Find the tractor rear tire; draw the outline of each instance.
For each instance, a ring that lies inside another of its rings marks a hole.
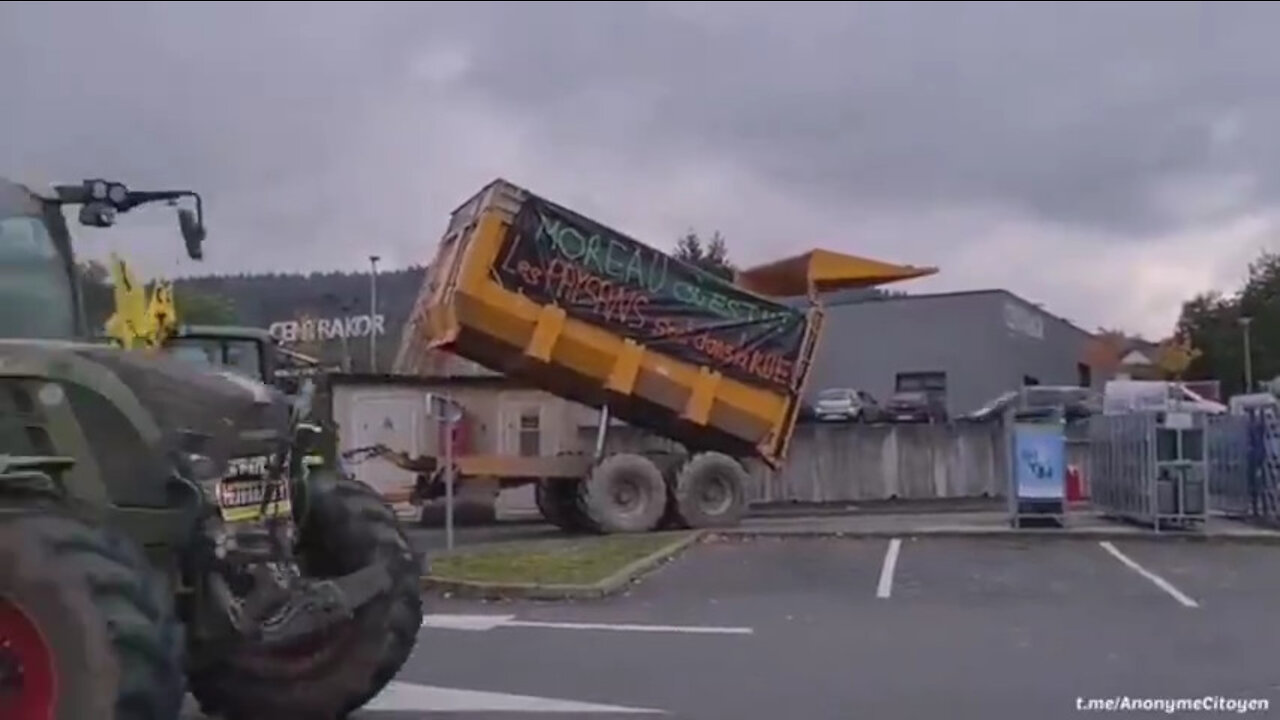
[[[171,720],[179,716],[185,692],[183,634],[173,612],[172,596],[142,553],[128,539],[62,514],[32,511],[0,521],[0,716],[12,720],[112,718],[119,720]]]
[[[344,576],[373,562],[383,562],[391,576],[391,590],[360,607],[351,619],[303,641],[290,653],[243,644],[222,658],[190,672],[191,689],[206,714],[249,719],[325,719],[343,717],[366,704],[394,678],[408,658],[416,642],[422,619],[420,584],[421,564],[391,507],[370,487],[327,470],[310,475],[297,553],[299,565],[306,577]]]
[[[666,509],[667,489],[660,470],[652,460],[645,456],[627,453],[621,453],[607,457],[595,467],[587,478],[578,484],[579,504],[597,531],[608,534],[647,532],[656,529]]]
[[[746,486],[749,479],[743,466],[733,458],[718,452],[704,452],[693,456],[677,472],[675,484],[675,506],[680,525],[695,529],[733,527],[739,524],[746,509]]]
[[[570,479],[544,479],[535,483],[535,502],[543,518],[552,525],[566,532],[579,533],[589,530],[588,524],[584,521],[583,514],[577,506],[578,481]]]

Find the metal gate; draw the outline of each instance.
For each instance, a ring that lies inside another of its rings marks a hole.
[[[1167,527],[1189,527],[1202,524],[1207,517],[1209,495],[1207,428],[1210,420],[1204,413],[1133,413],[1129,414],[1096,416],[1090,419],[1091,456],[1090,461],[1091,492],[1093,504],[1103,514],[1147,524],[1158,530]]]

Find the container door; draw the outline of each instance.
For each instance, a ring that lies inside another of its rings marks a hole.
[[[422,394],[416,391],[400,391],[360,394],[352,398],[352,427],[345,433],[349,439],[343,444],[349,447],[367,447],[379,444],[416,456],[423,452],[424,413]],[[352,467],[357,479],[369,485],[392,501],[399,501],[406,497],[415,480],[413,474],[398,468],[384,460],[371,458]]]

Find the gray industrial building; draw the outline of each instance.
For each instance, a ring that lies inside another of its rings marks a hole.
[[[1092,334],[1003,289],[934,294],[870,297],[863,295],[828,301],[824,335],[805,395],[810,402],[824,388],[851,388],[866,391],[882,402],[897,391],[926,390],[944,396],[948,413],[952,417],[972,412],[1003,393],[1027,385],[1093,386],[1095,381],[1085,359]]]

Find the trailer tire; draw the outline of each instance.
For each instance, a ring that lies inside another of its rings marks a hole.
[[[549,523],[565,532],[578,533],[589,529],[583,521],[583,514],[577,506],[578,495],[577,480],[563,479],[558,480],[544,479],[535,483],[535,502],[543,518]]]
[[[607,457],[593,468],[589,476],[578,484],[579,504],[596,531],[608,534],[647,532],[656,529],[666,509],[667,488],[660,470],[653,461],[642,455],[623,453]]]
[[[683,526],[694,529],[732,527],[739,524],[746,508],[746,485],[748,481],[747,473],[740,463],[727,455],[717,452],[704,452],[693,456],[677,473],[675,485],[675,501],[676,513]]]

